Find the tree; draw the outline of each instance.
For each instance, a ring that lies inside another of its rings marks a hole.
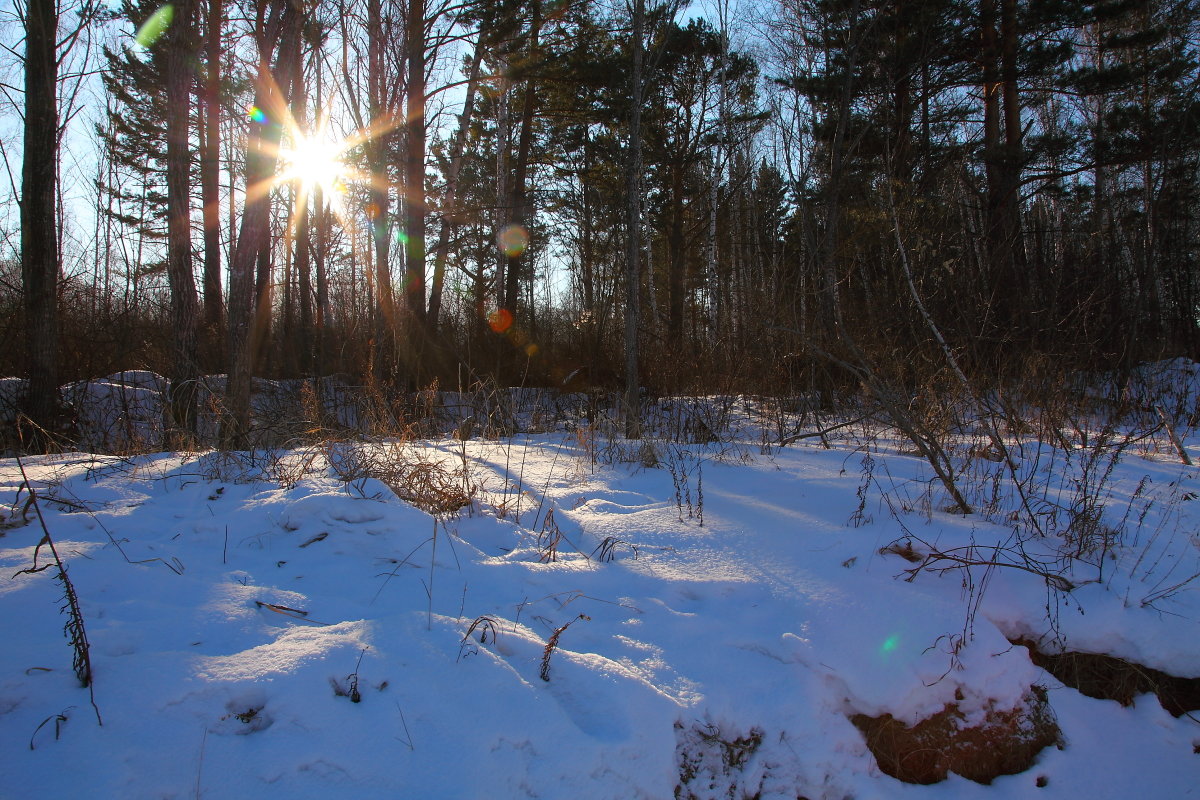
[[[449,254],[451,230],[457,215],[458,185],[464,159],[467,139],[471,128],[482,60],[489,38],[490,27],[485,24],[480,27],[467,70],[466,92],[457,130],[448,157],[445,186],[440,206],[441,221],[434,257],[434,266],[427,312],[427,326],[431,335],[436,336],[439,327],[445,278],[445,267]]]
[[[50,444],[42,432],[55,430],[59,415],[58,384],[59,331],[57,302],[60,264],[55,222],[57,218],[57,165],[59,124],[57,98],[58,64],[57,55],[58,9],[56,0],[29,0],[25,13],[24,146],[21,179],[21,267],[25,300],[28,385],[24,410],[31,423],[27,444],[30,449],[43,449]]]
[[[221,130],[221,86],[222,32],[224,17],[223,0],[209,0],[207,7],[205,37],[205,74],[201,89],[202,101],[200,105],[204,123],[200,140],[200,174],[203,227],[203,300],[205,333],[213,348],[219,354],[220,339],[223,334],[224,306],[221,277],[220,164]]]
[[[197,357],[197,334],[199,315],[192,261],[189,127],[195,51],[192,30],[194,7],[191,0],[177,0],[167,38],[166,71],[166,107],[176,111],[167,114],[167,179],[168,269],[172,309],[173,350],[166,405],[168,447],[188,446],[196,435],[196,401],[199,372]]]
[[[1197,192],[1195,137],[1200,136],[1198,65],[1193,43],[1200,17],[1195,4],[1165,0],[1112,0],[1090,7],[1077,48],[1081,54],[1065,86],[1084,99],[1078,115],[1086,119],[1086,128],[1076,131],[1080,141],[1079,168],[1091,174],[1090,213],[1094,245],[1080,266],[1080,279],[1103,290],[1105,319],[1098,323],[1108,349],[1134,359],[1157,355],[1160,347],[1194,352],[1197,340],[1197,286],[1192,213]],[[1130,341],[1147,344],[1152,350],[1129,346]]]
[[[256,39],[258,54],[254,107],[258,113],[247,120],[250,130],[246,161],[247,189],[238,238],[231,262],[228,311],[229,365],[225,407],[221,423],[222,445],[230,449],[244,448],[250,444],[251,382],[254,370],[254,326],[256,318],[255,268],[270,246],[270,221],[271,197],[281,138],[290,100],[296,51],[299,47],[303,9],[300,0],[264,0],[259,6]],[[260,307],[257,312],[269,314],[269,310]]]
[[[625,347],[624,431],[628,440],[641,438],[639,363],[639,341],[641,226],[642,136],[641,125],[644,88],[644,44],[645,0],[633,0],[631,40],[632,66],[630,77],[629,142],[627,159],[626,264]]]
[[[425,182],[426,115],[426,5],[424,0],[408,0],[406,24],[407,73],[404,166],[404,252],[405,274],[404,298],[405,316],[405,349],[408,365],[408,381],[411,389],[423,379],[424,361],[429,353],[425,306],[426,278],[425,274],[426,246],[425,220],[427,205]]]

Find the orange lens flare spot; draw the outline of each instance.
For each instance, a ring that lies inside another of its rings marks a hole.
[[[526,249],[529,242],[529,235],[527,229],[520,225],[508,225],[501,229],[497,236],[497,243],[502,252],[510,258],[519,257]]]
[[[513,316],[507,309],[501,308],[493,312],[488,317],[488,323],[491,329],[497,333],[503,333],[509,330],[513,323]]]

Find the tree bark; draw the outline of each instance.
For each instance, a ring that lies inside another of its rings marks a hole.
[[[1020,216],[1021,125],[1016,80],[1016,24],[1014,0],[985,0],[980,0],[981,54],[984,97],[984,131],[983,154],[986,180],[985,235],[990,272],[987,305],[994,336],[1010,337],[1029,298],[1021,297],[1025,281]]]
[[[220,210],[219,205],[220,164],[219,157],[221,137],[220,131],[221,36],[223,13],[222,0],[210,0],[208,10],[206,49],[206,77],[203,89],[204,128],[203,149],[200,156],[201,190],[203,209],[204,239],[203,299],[205,336],[213,342],[213,357],[219,360],[220,333],[224,315],[221,274]]]
[[[508,76],[510,65],[508,54],[504,52],[500,66],[500,74],[497,79],[496,162],[496,195],[495,230],[498,245],[501,232],[511,215],[511,210],[506,207],[511,199],[509,187],[509,151],[511,143],[511,81]],[[493,283],[496,308],[504,308],[507,258],[502,248],[498,246],[496,253],[496,265]]]
[[[171,450],[192,446],[196,432],[196,402],[198,371],[197,354],[197,333],[199,314],[191,251],[191,199],[189,129],[191,101],[191,67],[195,54],[191,36],[194,7],[192,0],[178,0],[167,43],[166,64],[166,107],[171,110],[166,119],[167,170],[168,276],[170,290],[173,338],[171,366],[165,415],[166,446]]]
[[[58,134],[59,124],[56,91],[58,71],[56,56],[58,16],[56,0],[29,0],[26,8],[25,95],[24,148],[21,183],[21,260],[26,320],[27,388],[24,411],[31,422],[24,444],[29,450],[45,450],[51,445],[43,432],[54,431],[59,416],[58,379],[59,330],[57,301],[60,260],[55,228],[56,215]]]
[[[375,351],[372,358],[376,377],[385,383],[391,383],[395,379],[397,331],[398,322],[390,263],[390,230],[388,221],[391,208],[386,146],[393,137],[392,127],[395,110],[391,108],[387,96],[384,50],[387,43],[384,33],[380,0],[367,0],[368,65],[368,118],[373,134],[365,143],[370,173],[370,198],[367,212],[371,223],[377,307],[375,322]]]
[[[1016,0],[1001,0],[1001,75],[1003,90],[1004,135],[1005,135],[1003,189],[1005,193],[1005,226],[1016,284],[1013,288],[1019,291],[1030,284],[1026,274],[1027,260],[1024,245],[1020,189],[1024,155],[1023,146],[1023,134],[1018,85],[1018,58],[1019,36]]]
[[[524,227],[530,215],[527,197],[527,179],[532,140],[532,130],[536,101],[537,85],[532,73],[528,73],[526,78],[518,139],[517,155],[513,168],[513,177],[510,185],[511,199],[509,203],[509,225]],[[504,305],[512,312],[516,312],[523,274],[523,264],[527,247],[517,252],[508,254]],[[530,27],[530,38],[524,65],[528,72],[537,56],[541,24],[541,3],[536,0],[532,4]]]
[[[410,389],[425,380],[425,358],[428,344],[425,323],[425,260],[426,250],[425,219],[427,204],[425,193],[426,99],[425,0],[409,0],[406,36],[408,69],[404,196],[405,268],[405,349]]]
[[[629,145],[627,169],[626,253],[625,363],[624,426],[626,439],[641,439],[638,332],[639,328],[640,276],[641,181],[642,163],[641,120],[644,85],[644,49],[643,36],[645,9],[644,0],[633,0],[632,39],[632,61]]]
[[[227,449],[244,449],[250,445],[251,404],[251,383],[254,370],[255,268],[261,252],[270,245],[270,199],[282,130],[281,120],[286,112],[291,85],[291,67],[299,40],[302,9],[298,0],[281,0],[266,7],[258,41],[259,61],[254,105],[267,115],[264,123],[251,120],[247,154],[247,188],[240,229],[230,266],[229,317],[229,366],[226,405],[221,426],[221,445]],[[269,65],[277,43],[278,50],[273,71]]]
[[[318,185],[314,191],[312,216],[315,216],[315,231],[316,239],[311,248],[316,287],[314,315],[314,347],[312,371],[315,377],[323,376],[328,369],[328,360],[327,327],[329,316],[329,292],[326,262],[329,245],[330,211],[325,208],[325,200],[322,188]],[[323,98],[323,66],[318,58],[316,66],[316,86],[315,107],[321,110]]]
[[[680,155],[670,166],[670,183],[669,224],[667,234],[668,313],[667,338],[673,355],[677,357],[683,355],[683,331],[685,304],[685,277],[687,250],[685,243],[684,218],[684,172],[686,168],[684,156]]]

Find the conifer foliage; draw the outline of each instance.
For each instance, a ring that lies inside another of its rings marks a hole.
[[[872,377],[905,391],[940,380],[947,351],[963,374],[1004,381],[1032,362],[1081,367],[1200,353],[1200,201],[1200,11],[1188,0],[1105,0],[1088,4],[1023,0],[783,0],[759,4],[717,3],[701,17],[674,1],[615,6],[576,0],[446,2],[377,0],[125,0],[116,13],[58,16],[58,7],[31,1],[25,14],[23,106],[4,110],[22,129],[18,198],[21,278],[2,283],[5,308],[21,308],[4,326],[24,347],[0,355],[4,373],[26,376],[28,417],[50,430],[57,384],[123,367],[147,367],[172,379],[167,428],[186,444],[199,414],[190,387],[201,374],[225,373],[224,441],[248,445],[251,379],[342,374],[391,392],[480,381],[621,389],[631,410],[641,391],[808,389],[828,400]],[[83,85],[102,99],[90,116],[57,108]],[[64,51],[85,38],[99,47],[61,76]],[[61,157],[84,141],[96,158]]]

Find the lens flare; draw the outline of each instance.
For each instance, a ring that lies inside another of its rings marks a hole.
[[[494,332],[502,334],[509,330],[513,323],[513,317],[510,311],[504,308],[500,308],[488,315],[488,322],[489,326]]]
[[[267,124],[268,119],[263,110],[256,106],[252,105],[247,110],[248,117],[251,121],[258,124]]]
[[[523,226],[514,224],[506,226],[500,230],[497,236],[497,243],[502,252],[507,256],[511,258],[519,257],[526,250],[529,240],[528,231]]]
[[[157,9],[139,28],[134,37],[136,44],[144,49],[149,49],[161,36],[170,25],[174,14],[174,9],[172,5],[168,4]]]
[[[328,115],[322,114],[314,127],[298,126],[293,119],[284,119],[283,126],[284,139],[280,146],[280,165],[272,185],[277,186],[292,184],[296,189],[296,201],[301,204],[319,203],[323,210],[329,208],[343,225],[350,224],[350,216],[347,207],[350,185],[364,183],[364,177],[346,161],[346,153],[355,146],[353,140],[340,137],[330,130]],[[267,117],[258,107],[250,107],[250,120],[264,125]],[[369,206],[365,211],[374,223],[381,223],[378,206]],[[297,222],[301,215],[294,215]]]

